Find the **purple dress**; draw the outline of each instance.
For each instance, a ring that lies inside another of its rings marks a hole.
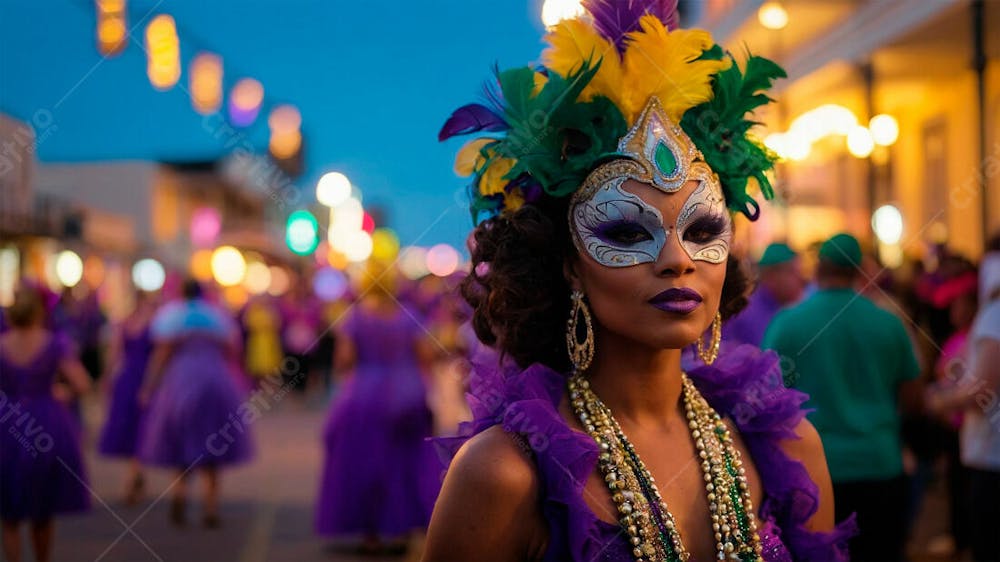
[[[251,425],[261,414],[254,402],[247,401],[234,376],[226,352],[227,345],[234,341],[238,334],[236,325],[224,312],[203,300],[169,303],[154,318],[152,332],[154,341],[173,344],[173,351],[164,369],[161,384],[154,394],[145,417],[140,439],[139,458],[146,463],[185,470],[197,466],[220,466],[237,464],[249,460],[253,454]]]
[[[142,411],[138,400],[138,396],[153,347],[150,326],[135,334],[130,334],[127,330],[123,330],[122,338],[123,360],[120,370],[117,374],[112,392],[107,418],[98,443],[98,451],[105,456],[130,458],[136,456],[139,430]]]
[[[323,435],[326,454],[316,512],[316,531],[322,535],[344,536],[368,534],[391,537],[426,527],[439,487],[441,467],[432,444],[427,439],[432,433],[432,417],[426,403],[426,389],[417,365],[415,346],[422,331],[414,319],[401,309],[391,316],[381,316],[356,308],[344,324],[344,332],[354,342],[357,358],[353,376],[342,386],[331,407]]]
[[[470,404],[476,419],[463,427],[462,436],[437,441],[453,453],[470,437],[498,423],[509,433],[516,434],[531,448],[544,491],[541,507],[549,526],[549,542],[543,560],[604,561],[627,562],[633,559],[626,535],[619,527],[599,519],[583,499],[584,484],[597,467],[598,447],[590,436],[569,426],[557,409],[566,392],[566,376],[538,363],[522,371],[497,368],[493,353],[486,353],[474,360],[475,372],[471,380]],[[750,452],[764,487],[764,498],[758,512],[758,529],[766,562],[816,561],[846,561],[847,540],[854,532],[854,519],[842,523],[831,533],[813,533],[803,526],[818,508],[819,491],[802,464],[783,454],[778,442],[795,436],[794,429],[804,416],[800,406],[807,396],[783,387],[777,355],[746,345],[730,349],[711,366],[700,366],[687,373],[715,410],[733,420]]]
[[[80,449],[80,428],[67,407],[53,397],[52,388],[61,361],[71,353],[71,346],[65,338],[53,335],[28,364],[14,363],[0,350],[0,518],[6,521],[45,520],[56,514],[87,510],[89,506],[89,496]]]

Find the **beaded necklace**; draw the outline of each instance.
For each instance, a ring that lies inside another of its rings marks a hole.
[[[587,432],[597,443],[600,449],[598,465],[618,510],[620,524],[627,534],[636,562],[668,561],[685,562],[691,555],[684,547],[675,521],[655,485],[655,481],[608,408],[590,388],[589,382],[577,374],[568,379],[569,396],[574,412]],[[728,428],[686,375],[682,374],[682,392],[688,424],[701,462],[716,545],[717,559],[747,562],[760,561],[761,546],[748,484],[740,455],[734,444]]]

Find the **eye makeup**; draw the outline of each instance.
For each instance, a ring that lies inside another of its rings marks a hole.
[[[728,258],[732,229],[731,219],[727,211],[721,187],[711,171],[696,164],[689,178],[700,182],[685,202],[678,216],[675,231],[682,246],[692,259],[716,264],[725,262]]]
[[[581,251],[585,251],[598,262],[609,267],[623,267],[655,261],[666,240],[667,234],[664,229],[662,216],[658,210],[637,196],[622,189],[622,185],[629,178],[619,177],[608,182],[596,191],[589,199],[578,204],[572,209],[571,226],[574,232],[574,240]]]

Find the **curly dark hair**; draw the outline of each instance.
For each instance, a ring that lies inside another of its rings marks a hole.
[[[488,218],[473,231],[472,272],[462,281],[462,295],[473,309],[472,324],[480,340],[512,358],[521,368],[537,361],[561,372],[570,368],[565,341],[565,326],[570,310],[570,286],[564,275],[564,262],[576,255],[567,220],[569,199],[544,198],[536,203],[524,205],[516,211]],[[719,307],[724,320],[744,309],[754,282],[742,261],[730,255]]]

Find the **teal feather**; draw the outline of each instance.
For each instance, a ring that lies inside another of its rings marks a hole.
[[[755,178],[765,199],[773,198],[774,192],[766,173],[777,159],[777,155],[747,134],[759,122],[751,120],[753,110],[772,101],[763,91],[769,89],[775,80],[787,76],[779,65],[765,58],[748,54],[747,60],[742,71],[734,59],[730,67],[716,75],[713,85],[713,99],[687,111],[682,119],[681,126],[702,152],[708,164],[719,176],[729,208],[755,218],[758,206],[746,192],[748,179]],[[748,205],[754,208],[754,212],[748,211]]]

